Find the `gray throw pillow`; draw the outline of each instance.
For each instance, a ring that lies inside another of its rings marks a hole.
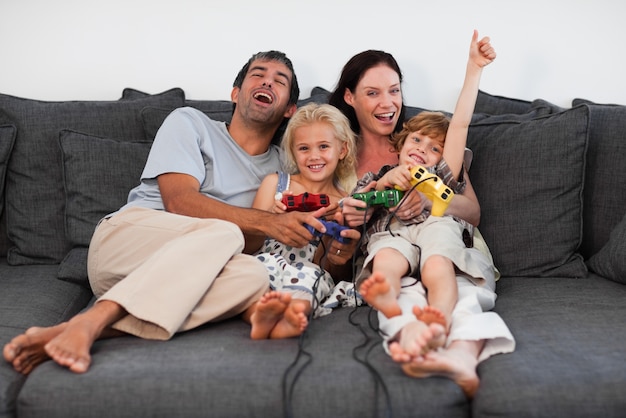
[[[479,227],[491,251],[496,265],[504,276],[557,277],[586,277],[587,271],[583,259],[577,252],[582,236],[582,194],[588,133],[589,109],[580,107],[545,116],[529,118],[523,115],[500,115],[484,118],[472,124],[469,129],[468,146],[474,152],[474,159],[470,171],[470,177],[481,206],[481,222]]]
[[[8,235],[14,246],[8,250],[7,259],[9,264],[49,264],[60,263],[71,247],[71,243],[65,238],[64,217],[65,194],[63,188],[61,152],[58,143],[60,130],[70,129],[110,138],[140,140],[146,140],[139,110],[147,106],[158,106],[172,109],[181,106],[184,101],[184,93],[179,89],[160,94],[132,100],[106,101],[67,101],[57,102],[34,100],[0,94],[0,109],[13,121],[18,131],[7,170],[6,181],[6,210]]]
[[[584,191],[584,199],[583,240],[580,251],[583,256],[587,259],[604,247],[616,225],[621,222],[626,204],[626,163],[624,159],[626,152],[626,105],[598,104],[582,99],[574,99],[574,105],[587,107],[590,113],[589,132],[589,141],[587,155],[587,166]]]
[[[123,141],[100,137],[69,130],[61,130],[59,141],[62,154],[63,170],[63,181],[66,199],[65,210],[65,228],[67,238],[74,247],[61,263],[59,278],[76,281],[86,280],[86,249],[89,245],[95,227],[101,218],[117,210],[126,203],[129,191],[138,184],[153,141]]]
[[[587,264],[590,270],[608,279],[624,284],[626,284],[626,213],[621,221],[613,230],[608,241],[601,250],[592,256],[587,262]]]

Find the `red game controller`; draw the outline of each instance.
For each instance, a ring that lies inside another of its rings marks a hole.
[[[300,211],[307,212],[316,210],[330,205],[330,200],[327,194],[315,194],[306,192],[298,195],[287,195],[282,197],[282,203],[286,205],[286,212],[295,211]]]

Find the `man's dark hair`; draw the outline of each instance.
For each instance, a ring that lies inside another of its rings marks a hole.
[[[285,53],[278,51],[272,50],[270,51],[258,52],[252,56],[239,72],[233,83],[233,87],[241,88],[243,81],[249,70],[252,63],[257,60],[264,61],[274,61],[279,62],[287,66],[287,67],[291,72],[291,89],[290,93],[289,104],[297,104],[300,92],[296,75],[291,60],[287,57]]]

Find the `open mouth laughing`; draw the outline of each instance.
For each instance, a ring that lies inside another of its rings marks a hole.
[[[263,103],[268,104],[272,104],[274,100],[273,96],[265,92],[261,91],[257,92],[253,95],[254,99]]]

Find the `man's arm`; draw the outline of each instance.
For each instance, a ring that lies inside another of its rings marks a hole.
[[[456,179],[458,179],[463,165],[464,152],[466,145],[469,125],[473,114],[478,93],[480,79],[483,67],[489,64],[495,59],[496,55],[495,51],[491,45],[488,37],[483,38],[478,42],[478,33],[475,29],[472,38],[464,83],[459,96],[450,124],[446,137],[443,154],[443,157],[452,171]]]
[[[180,173],[166,173],[158,176],[157,180],[165,209],[169,212],[200,218],[215,218],[229,221],[238,225],[246,237],[246,252],[252,252],[259,248],[266,236],[274,238],[288,245],[299,247],[306,245],[312,237],[311,233],[302,225],[306,223],[317,229],[323,229],[323,225],[316,219],[324,214],[325,208],[310,213],[300,212],[293,212],[279,215],[256,209],[236,207],[206,196],[199,192],[200,184],[193,176]]]

